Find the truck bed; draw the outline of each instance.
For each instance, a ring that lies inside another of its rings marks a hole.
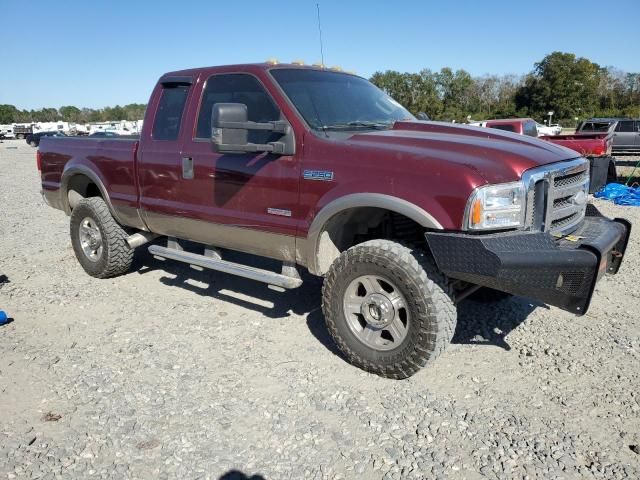
[[[602,133],[578,134],[573,134],[546,136],[539,137],[540,139],[569,148],[585,156],[599,156],[608,154],[610,150],[610,146],[611,138],[609,133],[606,132]]]
[[[114,212],[121,222],[126,225],[136,226],[141,223],[138,213],[139,199],[139,188],[136,173],[136,154],[139,140],[134,136],[117,138],[57,137],[44,137],[41,141],[38,154],[41,172],[43,195],[48,204],[68,212],[68,201],[62,193],[61,186],[73,181],[73,176],[80,173],[92,175],[98,188],[107,192]]]

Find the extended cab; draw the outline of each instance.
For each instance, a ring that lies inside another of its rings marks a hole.
[[[604,273],[616,274],[621,264],[631,227],[626,220],[605,218],[587,204],[589,163],[574,151],[533,138],[500,131],[416,120],[408,111],[362,77],[321,68],[266,63],[185,70],[162,75],[151,96],[140,138],[43,138],[37,155],[45,201],[70,215],[71,242],[79,262],[88,274],[103,278],[125,273],[132,265],[133,249],[159,237],[166,237],[166,247],[155,242],[148,249],[153,255],[261,281],[280,289],[300,286],[299,266],[324,279],[322,307],[329,332],[347,358],[361,368],[391,378],[407,378],[439,354],[451,340],[456,326],[456,303],[473,294],[488,299],[511,294],[528,296],[580,315],[587,311],[596,282]],[[282,261],[282,271],[270,271],[227,261],[223,249],[243,251]],[[198,251],[186,251],[185,239],[200,245]]]

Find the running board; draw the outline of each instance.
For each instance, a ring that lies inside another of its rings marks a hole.
[[[206,268],[226,273],[272,285],[286,289],[293,289],[299,287],[302,283],[302,279],[273,272],[223,260],[215,257],[201,255],[171,248],[168,248],[156,245],[152,245],[147,249],[152,255]]]

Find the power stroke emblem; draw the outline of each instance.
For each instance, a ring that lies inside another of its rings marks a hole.
[[[334,171],[310,170],[304,170],[303,175],[304,180],[328,181],[332,181],[334,178]]]
[[[282,216],[287,217],[291,217],[291,210],[286,209],[282,209],[269,207],[268,209],[267,207],[267,212],[268,214]]]

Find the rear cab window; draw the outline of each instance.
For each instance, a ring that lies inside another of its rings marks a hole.
[[[516,130],[514,125],[508,124],[497,124],[493,125],[490,125],[489,128],[501,130],[516,133]]]
[[[582,132],[607,132],[612,124],[608,122],[585,122],[580,130]]]
[[[157,140],[172,141],[177,139],[179,134],[189,89],[189,85],[163,85],[161,96],[155,116],[152,132],[152,139]]]

